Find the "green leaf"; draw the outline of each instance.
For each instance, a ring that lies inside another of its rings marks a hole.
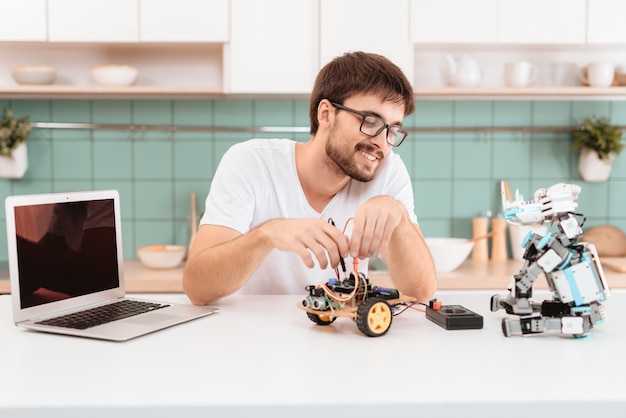
[[[599,158],[604,160],[608,159],[610,154],[619,154],[623,149],[625,144],[622,141],[623,131],[619,126],[611,125],[609,119],[605,117],[600,117],[596,118],[590,118],[586,119],[579,129],[572,133],[572,147],[575,152],[579,153],[585,149],[594,151],[598,154]]]
[[[29,122],[29,116],[25,116],[17,119],[13,117],[13,113],[11,109],[6,108],[5,111],[4,117],[0,123],[0,155],[11,157],[12,155],[12,151],[18,146],[27,141],[32,127]]]

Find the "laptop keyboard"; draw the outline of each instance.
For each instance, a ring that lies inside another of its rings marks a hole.
[[[39,324],[69,328],[84,330],[95,326],[130,317],[170,306],[171,305],[133,300],[123,300],[117,302],[78,312],[57,317],[37,322]]]

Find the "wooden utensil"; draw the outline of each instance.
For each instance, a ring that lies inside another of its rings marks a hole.
[[[480,236],[478,236],[468,239],[468,241],[473,242],[475,242],[492,237],[494,234],[494,232],[491,232]]]
[[[506,232],[507,224],[505,218],[492,218],[491,224],[493,236],[491,250],[491,261],[500,261],[508,259],[506,240]]]
[[[473,239],[476,238],[474,247],[472,251],[472,261],[484,261],[488,260],[488,248],[487,241],[481,238],[487,235],[489,219],[486,217],[481,217],[477,218],[472,218],[472,229]]]

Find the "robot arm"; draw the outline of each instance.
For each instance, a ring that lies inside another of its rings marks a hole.
[[[533,200],[525,201],[516,189],[515,199],[512,199],[509,187],[507,181],[502,181],[501,186],[502,204],[504,215],[508,222],[521,225],[528,225],[546,222],[554,222],[556,217],[573,212],[578,207],[577,200],[579,194],[581,190],[580,186],[562,183],[556,184],[548,188],[543,188],[538,190],[534,193]]]

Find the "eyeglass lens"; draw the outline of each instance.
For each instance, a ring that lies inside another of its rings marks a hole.
[[[362,133],[371,136],[378,136],[386,126],[386,123],[381,119],[372,115],[363,115],[363,121],[360,129]],[[393,146],[399,145],[404,139],[407,133],[398,126],[389,126],[387,132],[386,138],[388,143]]]

